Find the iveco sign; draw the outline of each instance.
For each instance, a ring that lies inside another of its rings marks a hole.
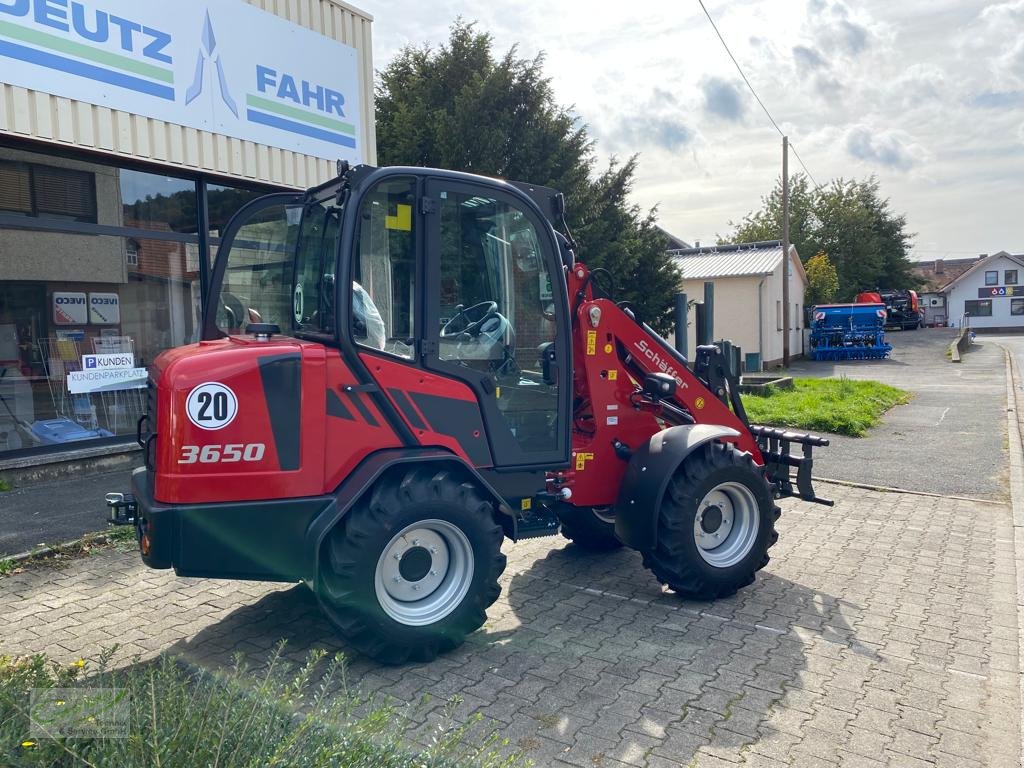
[[[0,80],[19,86],[328,159],[363,160],[360,82],[356,50],[279,18],[239,0],[181,0],[145,3],[125,0],[0,0]]]

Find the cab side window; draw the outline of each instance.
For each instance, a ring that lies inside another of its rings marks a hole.
[[[416,275],[415,212],[416,185],[413,179],[397,178],[381,182],[363,198],[358,219],[358,229],[353,259],[352,284],[352,334],[357,344],[412,360],[415,352]]]

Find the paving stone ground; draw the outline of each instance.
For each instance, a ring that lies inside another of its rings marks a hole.
[[[1020,764],[1016,595],[1012,520],[1008,506],[822,485],[837,500],[834,509],[787,500],[771,562],[753,585],[732,598],[706,603],[687,602],[661,590],[630,551],[601,556],[584,553],[560,539],[539,539],[505,547],[510,558],[500,600],[491,608],[487,625],[458,650],[430,664],[387,669],[356,656],[349,676],[363,689],[414,702],[429,692],[438,705],[454,693],[463,698],[458,715],[479,711],[539,765],[612,766],[1007,766]],[[288,639],[288,653],[300,660],[312,648],[346,650],[320,615],[314,598],[304,586],[189,579],[145,569],[132,553],[108,551],[57,569],[34,569],[0,580],[0,655],[44,651],[67,661],[121,642],[121,657],[173,652],[208,667],[228,664],[236,652],[258,665],[281,638]],[[439,714],[428,708],[417,716],[426,720]]]

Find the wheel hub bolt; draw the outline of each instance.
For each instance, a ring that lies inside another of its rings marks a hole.
[[[394,559],[399,560],[401,559],[401,553],[397,551],[393,554]]]
[[[412,542],[413,546],[419,546],[420,544],[420,540],[418,539],[414,539]]]
[[[429,572],[431,576],[435,576],[437,575],[437,571],[433,569]]]
[[[415,584],[411,587],[414,591],[418,591],[420,587],[419,588],[419,584]]]
[[[399,583],[401,580],[400,576],[396,575],[392,578],[395,583]]]

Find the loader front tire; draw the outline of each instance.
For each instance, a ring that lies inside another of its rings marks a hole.
[[[440,653],[454,649],[485,622],[487,609],[502,591],[498,582],[507,562],[500,549],[503,538],[502,528],[494,521],[492,504],[473,485],[451,471],[420,467],[383,478],[327,537],[317,592],[322,609],[337,629],[357,650],[385,664],[431,661]]]
[[[730,595],[754,581],[755,573],[769,562],[767,550],[778,540],[774,525],[780,514],[769,485],[749,454],[740,452],[730,444],[711,442],[702,446],[684,460],[671,479],[659,509],[656,548],[643,554],[643,563],[662,582],[684,597],[699,599],[713,599]]]
[[[614,534],[614,518],[610,508],[577,507],[566,503],[560,503],[557,508],[557,513],[561,523],[561,534],[584,550],[599,552],[610,551],[621,547],[622,543]]]

